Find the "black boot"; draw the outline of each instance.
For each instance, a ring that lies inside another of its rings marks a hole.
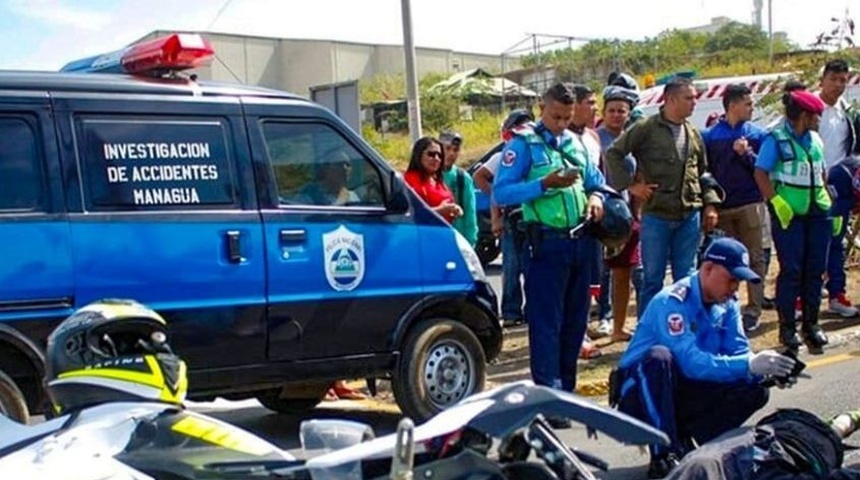
[[[797,333],[796,322],[794,315],[794,308],[786,309],[778,310],[779,332],[779,340],[782,345],[791,350],[798,351],[800,346],[802,343],[800,338]]]
[[[810,354],[818,355],[823,354],[823,346],[829,343],[827,336],[818,324],[819,306],[808,306],[804,303],[801,330],[804,341]]]

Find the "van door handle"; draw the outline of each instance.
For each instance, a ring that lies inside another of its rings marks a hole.
[[[281,244],[290,243],[298,243],[306,241],[306,230],[302,229],[285,229],[280,231],[280,240]]]
[[[236,264],[244,262],[245,260],[241,253],[241,231],[227,231],[226,233],[227,247],[228,259],[230,263],[236,263]]]

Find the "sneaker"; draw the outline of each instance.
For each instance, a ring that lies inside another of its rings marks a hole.
[[[511,319],[505,318],[502,321],[502,327],[505,328],[511,328],[524,324],[525,322],[523,318],[515,318]]]
[[[759,318],[752,315],[742,315],[742,321],[743,327],[745,332],[751,332],[757,330],[760,326],[759,322]]]
[[[843,292],[833,297],[830,298],[828,308],[829,312],[838,314],[840,316],[846,318],[853,317],[858,315],[858,309],[852,305]]]
[[[853,410],[838,415],[832,419],[831,418],[830,424],[839,434],[841,438],[846,438],[853,434],[860,426],[860,410]]]
[[[666,477],[679,463],[678,459],[672,454],[662,457],[657,457],[651,459],[647,473],[647,479],[661,479]]]
[[[613,329],[612,322],[608,319],[600,319],[597,327],[595,330],[599,337],[596,338],[600,338],[611,335],[613,333]]]

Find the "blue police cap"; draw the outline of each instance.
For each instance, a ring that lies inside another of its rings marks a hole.
[[[750,262],[748,250],[741,242],[729,237],[722,237],[714,240],[704,253],[703,257],[703,261],[709,261],[721,265],[731,273],[733,277],[755,283],[759,283],[761,279],[750,267]]]

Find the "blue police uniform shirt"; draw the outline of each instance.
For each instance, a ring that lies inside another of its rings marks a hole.
[[[781,157],[778,149],[779,147],[775,138],[771,133],[765,137],[760,149],[754,166],[768,172],[772,172],[775,168],[777,163]],[[808,130],[802,135],[798,137],[790,123],[786,120],[784,124],[792,137],[804,148],[808,149],[811,147],[812,137]]]
[[[622,369],[636,365],[653,346],[663,346],[669,349],[683,376],[690,379],[725,383],[756,380],[750,375],[748,364],[751,353],[748,339],[744,333],[740,317],[740,308],[736,298],[708,307],[703,304],[699,275],[696,273],[662,289],[650,302],[638,324],[633,337],[619,364]]]
[[[546,129],[536,129],[549,146],[543,146],[540,150],[531,148],[522,136],[518,135],[506,144],[503,150],[499,168],[494,181],[493,188],[494,199],[500,206],[513,205],[519,205],[536,199],[544,194],[540,179],[524,181],[533,164],[539,166],[544,165],[550,162],[549,158],[546,153],[547,148],[562,148],[575,139],[571,131],[565,130],[560,137],[555,137]],[[605,185],[605,180],[603,175],[597,167],[595,162],[585,161],[582,176],[586,192],[592,192],[601,188]],[[531,157],[539,151],[538,159]]]

